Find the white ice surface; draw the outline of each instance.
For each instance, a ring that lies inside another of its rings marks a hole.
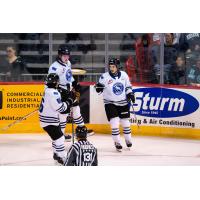
[[[133,137],[133,146],[131,150],[128,150],[125,146],[124,140],[122,136],[123,146],[123,152],[117,152],[114,147],[112,139],[110,135],[97,134],[88,138],[88,140],[92,142],[98,149],[98,155],[99,165],[104,166],[133,166],[140,165],[145,166],[158,165],[156,166],[163,165],[167,166],[172,165],[172,166],[193,165],[200,165],[200,140],[176,139],[170,138],[148,137],[141,137],[137,136]],[[51,140],[48,135],[40,134],[0,134],[0,165],[13,166],[50,166],[55,164],[52,158]],[[70,142],[65,142],[67,150],[71,144]]]

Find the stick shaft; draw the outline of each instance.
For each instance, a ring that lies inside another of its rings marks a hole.
[[[138,129],[140,128],[137,117],[134,110],[133,104],[131,104],[132,110],[133,110],[134,118],[135,118]]]
[[[72,142],[74,145],[74,136],[75,138],[74,129],[74,125],[73,112],[73,108],[71,108],[71,112],[72,124]]]
[[[36,113],[38,110],[38,109],[35,110],[27,114],[20,119],[19,120],[15,120],[15,121],[2,128],[1,129],[1,130],[5,130],[4,131],[8,129],[14,125],[22,121]]]

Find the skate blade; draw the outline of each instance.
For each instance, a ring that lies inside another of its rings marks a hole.
[[[62,164],[56,161],[54,161],[54,165],[57,166],[64,166]]]
[[[119,152],[122,152],[122,149],[115,149]]]
[[[69,139],[65,139],[66,142],[71,142],[73,140]]]
[[[88,137],[92,136],[96,133],[92,132],[91,133],[87,133],[87,137]]]

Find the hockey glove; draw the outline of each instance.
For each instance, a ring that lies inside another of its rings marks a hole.
[[[76,92],[80,92],[81,88],[80,84],[76,81],[73,81],[72,84],[72,86]]]
[[[64,102],[68,99],[70,94],[69,90],[63,89],[65,88],[58,87],[58,90],[61,96],[62,103],[63,102]]]
[[[135,96],[133,92],[128,93],[126,96],[127,96],[127,100],[130,102],[131,100],[134,105],[135,101]]]
[[[96,83],[95,88],[97,93],[102,93],[105,87],[106,86],[100,83]]]
[[[71,107],[74,102],[75,102],[76,98],[76,96],[74,92],[72,91],[70,91],[69,94],[68,99],[65,101],[68,106]]]
[[[64,111],[59,113],[63,114],[67,114],[70,113],[70,108],[68,108]]]
[[[70,91],[69,93],[68,91],[68,96],[66,100],[65,101],[66,105],[67,103],[67,109],[65,111],[61,112],[61,114],[65,114],[70,113],[70,108],[71,110],[72,105],[76,99],[76,97],[74,93],[75,92]]]
[[[68,98],[66,102],[65,102],[67,105],[67,109],[65,111],[61,112],[61,114],[65,114],[70,113],[70,109],[71,109],[73,103],[73,99],[72,98]]]

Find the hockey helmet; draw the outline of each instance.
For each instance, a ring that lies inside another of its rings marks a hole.
[[[120,64],[120,60],[116,58],[113,58],[109,60],[109,65],[115,65],[119,70]]]
[[[55,73],[52,73],[48,74],[46,78],[45,83],[47,86],[47,87],[52,88],[56,88],[57,84],[59,81],[59,76]]]
[[[76,137],[79,138],[83,138],[81,139],[87,138],[87,127],[85,126],[77,126],[76,131]]]
[[[70,52],[67,46],[65,45],[61,45],[58,49],[58,55],[70,55]]]

